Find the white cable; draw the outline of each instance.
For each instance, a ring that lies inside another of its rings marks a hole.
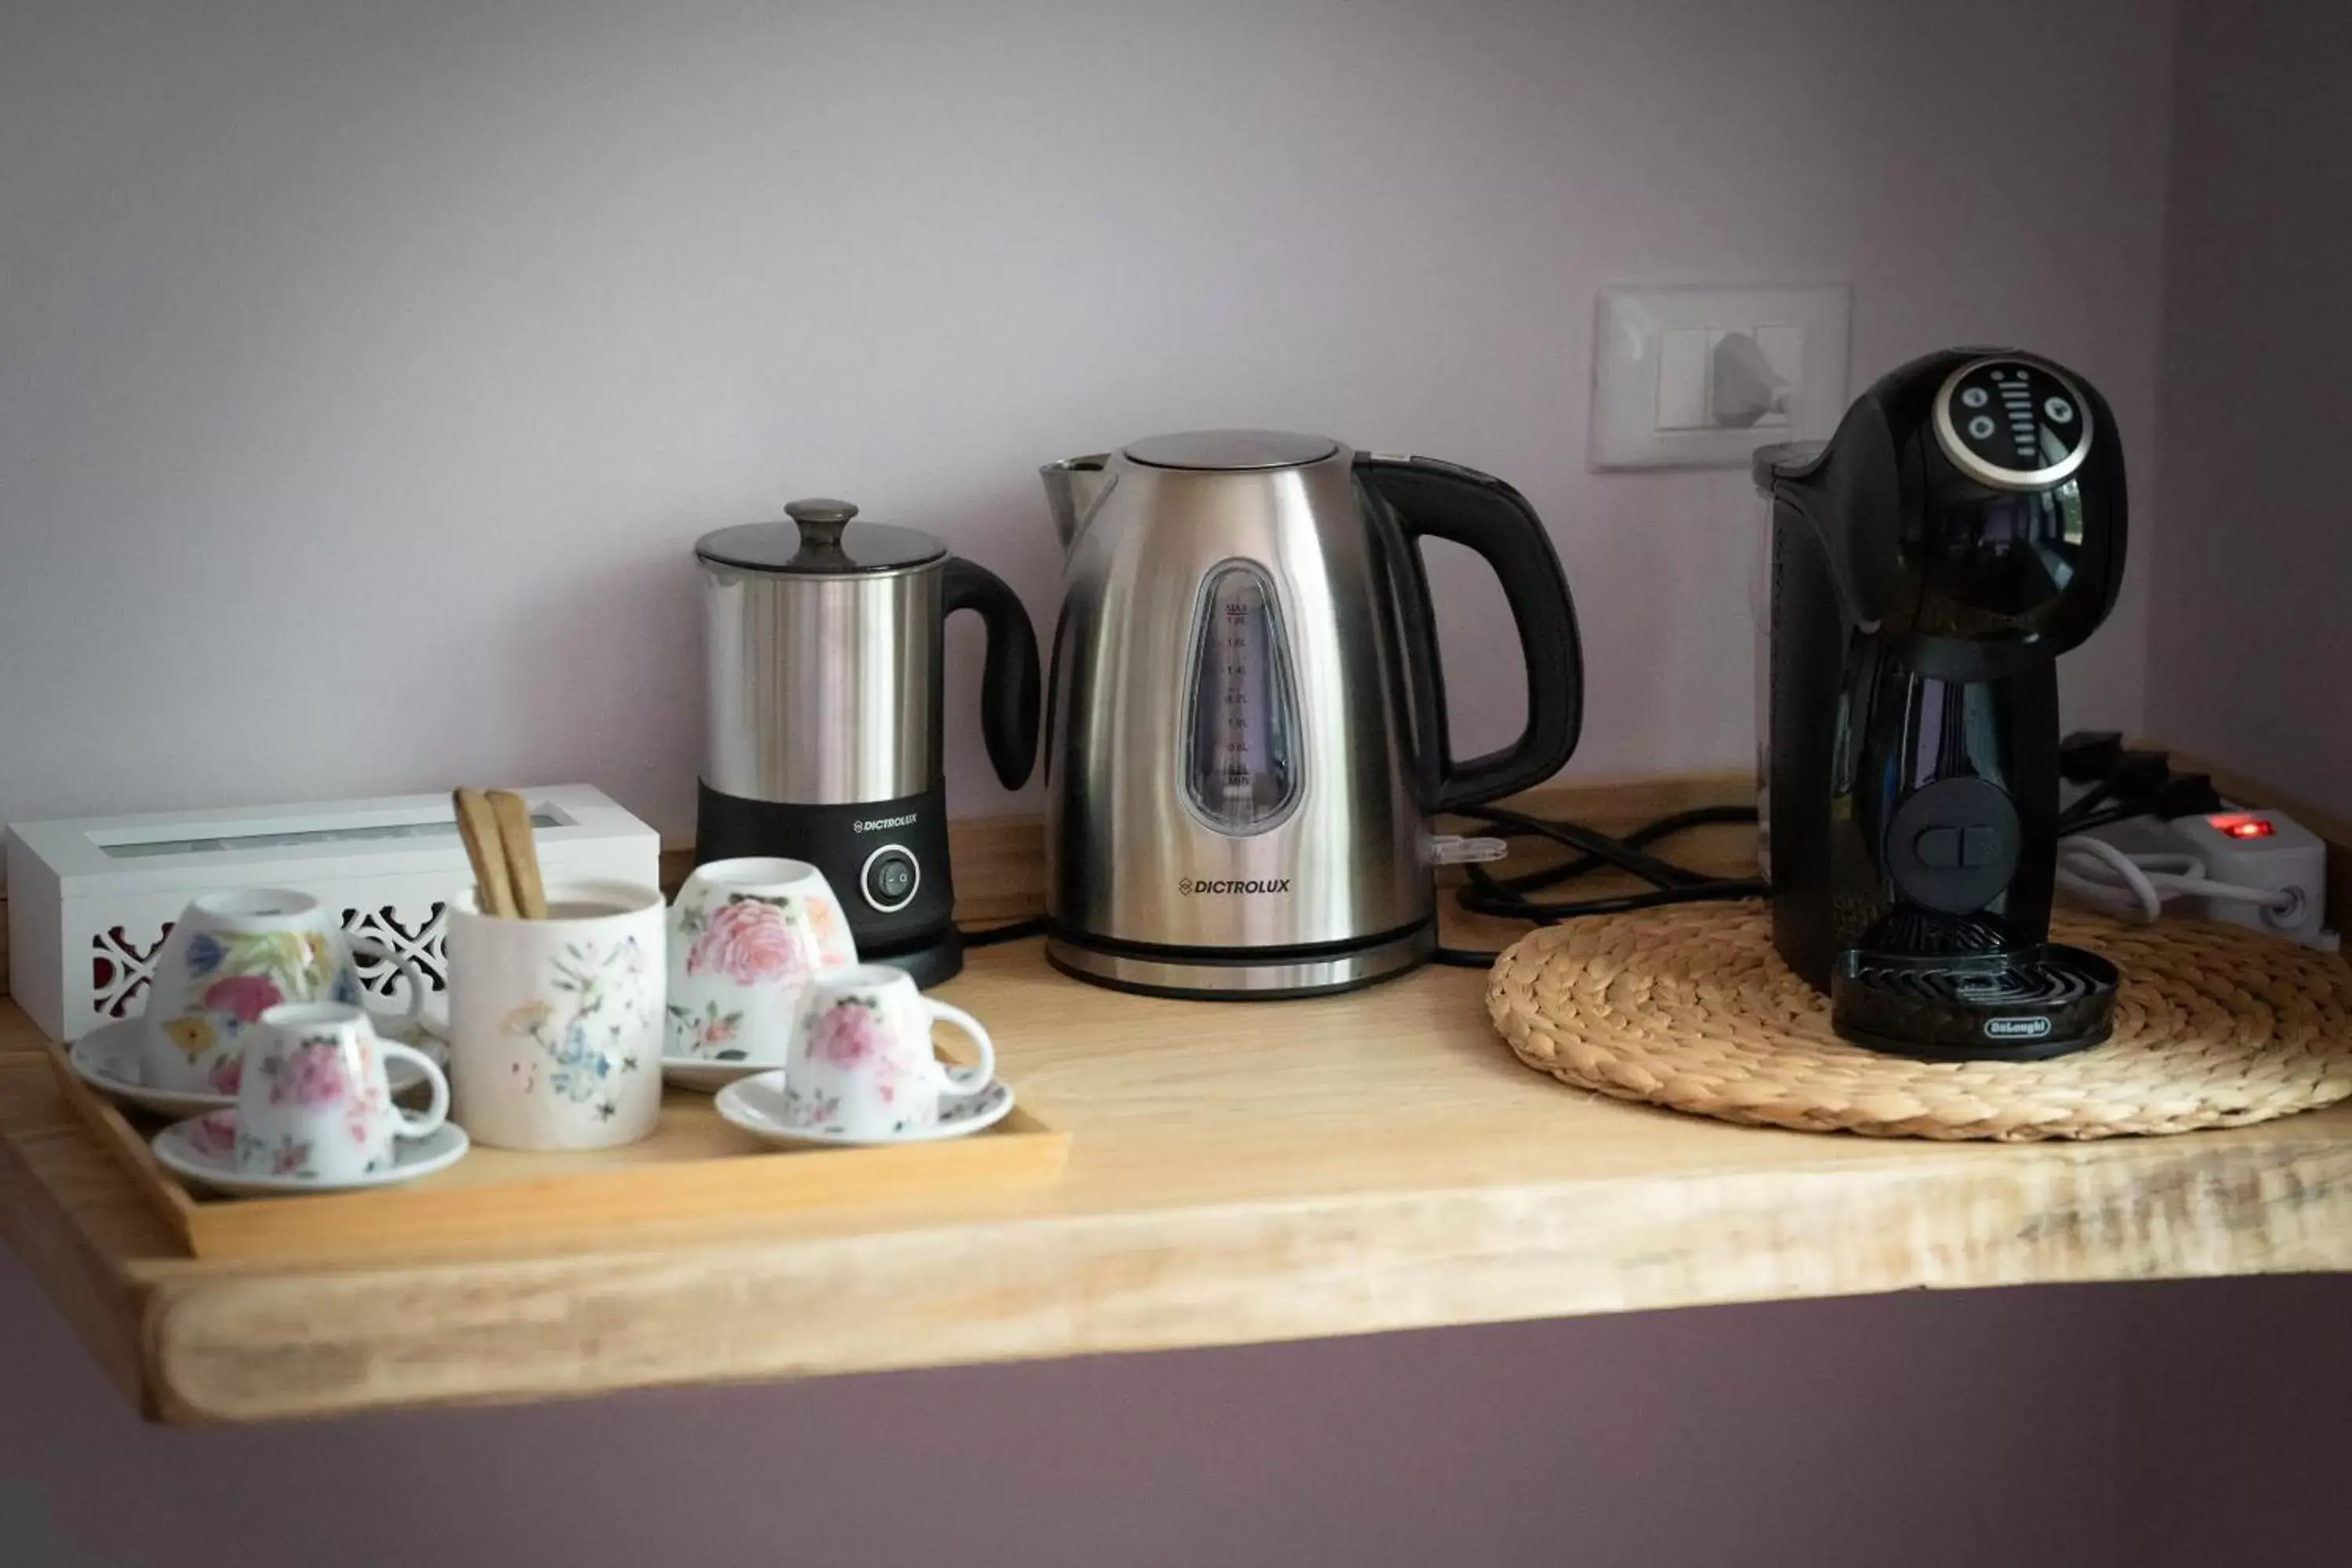
[[[2151,922],[2160,916],[2162,899],[2151,881],[2132,858],[2102,840],[2084,836],[2072,836],[2059,840],[2054,878],[2059,886],[2084,901],[2120,916]]]
[[[2085,902],[2128,919],[2152,922],[2160,916],[2164,900],[2187,895],[2249,904],[2285,912],[2300,901],[2291,890],[2264,889],[2209,880],[2201,859],[2188,854],[2129,855],[2104,839],[2079,834],[2059,839],[2055,879],[2060,886]]]

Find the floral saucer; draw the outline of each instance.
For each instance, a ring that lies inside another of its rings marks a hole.
[[[335,1182],[244,1172],[235,1163],[236,1118],[234,1110],[215,1111],[174,1123],[153,1137],[152,1147],[159,1163],[176,1174],[213,1191],[234,1196],[355,1191],[399,1184],[447,1168],[468,1152],[469,1140],[464,1130],[448,1121],[423,1138],[398,1140],[391,1169]]]
[[[714,1094],[735,1081],[761,1072],[775,1070],[776,1065],[772,1060],[727,1059],[664,1054],[660,1062],[665,1084],[694,1091]]]
[[[769,1069],[726,1086],[715,1098],[715,1109],[729,1122],[762,1139],[779,1142],[848,1147],[878,1147],[946,1141],[977,1132],[1000,1121],[1014,1106],[1013,1091],[1000,1079],[992,1079],[979,1090],[967,1094],[942,1094],[936,1125],[894,1134],[862,1136],[788,1126],[783,1120],[783,1070]]]
[[[166,1118],[188,1118],[235,1106],[236,1094],[149,1088],[142,1082],[140,1034],[144,1020],[135,1017],[113,1021],[80,1037],[68,1050],[68,1066],[84,1083],[114,1100]],[[371,1021],[379,1037],[410,1044],[446,1068],[446,1044],[422,1022],[412,1026],[404,1015],[371,1012]],[[387,1064],[391,1087],[396,1095],[423,1080],[423,1074],[411,1063],[396,1061]]]

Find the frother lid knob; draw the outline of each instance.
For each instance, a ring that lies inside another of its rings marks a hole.
[[[844,530],[858,510],[857,505],[844,500],[824,498],[810,498],[788,502],[784,509],[786,515],[797,524],[803,546],[811,550],[828,551],[838,549]]]

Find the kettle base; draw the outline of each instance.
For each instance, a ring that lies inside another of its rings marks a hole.
[[[1205,1000],[1248,1001],[1291,999],[1351,991],[1402,975],[1419,966],[1434,951],[1436,933],[1433,921],[1355,947],[1319,946],[1310,949],[1186,949],[1097,942],[1055,931],[1045,942],[1046,960],[1061,973],[1089,983],[1135,994]]]

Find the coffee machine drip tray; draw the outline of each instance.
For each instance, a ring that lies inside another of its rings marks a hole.
[[[2099,1044],[2111,1034],[2118,971],[2105,959],[2070,945],[2043,943],[1989,953],[1916,956],[1851,948],[1839,955],[1832,978],[1832,1023],[1839,1035],[1859,1045],[1887,1054],[1941,1060],[2032,1060],[2054,1057]]]
[[[1317,944],[1310,947],[1238,949],[1183,948],[1129,942],[1054,930],[1048,933],[1045,955],[1054,967],[1073,977],[1138,994],[1208,1000],[1277,1000],[1344,992],[1402,974],[1425,961],[1435,949],[1435,923],[1430,920],[1366,942]]]

